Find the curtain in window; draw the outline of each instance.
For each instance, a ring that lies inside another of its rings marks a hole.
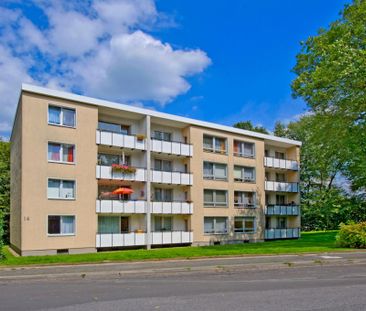
[[[98,233],[120,233],[119,222],[119,217],[117,216],[99,216],[98,219]]]
[[[240,143],[236,141],[234,141],[234,153],[240,153]]]
[[[61,192],[61,197],[64,198],[74,198],[74,181],[68,181],[64,180],[62,183]]]
[[[213,139],[212,137],[204,136],[203,139],[203,147],[207,149],[213,149]]]
[[[163,189],[163,201],[165,202],[169,202],[173,201],[173,196],[172,189]]]
[[[212,163],[204,162],[204,166],[203,170],[204,172],[204,176],[209,176],[207,177],[213,176],[213,165]]]
[[[242,179],[242,169],[237,167],[234,167],[234,178],[237,179]]]
[[[154,219],[154,225],[155,231],[161,231],[162,229],[162,217],[160,216],[156,216]]]
[[[254,144],[248,143],[244,143],[244,154],[247,156],[253,156],[254,154]]]
[[[101,131],[102,130],[113,132],[117,132],[117,133],[121,132],[121,126],[118,124],[116,124],[104,122],[99,121],[98,123],[98,127]]]
[[[254,219],[252,218],[245,218],[244,220],[244,224],[245,232],[253,232],[254,230]]]
[[[245,168],[244,171],[244,178],[247,179],[254,180],[254,169],[252,168]]]
[[[99,161],[100,165],[111,166],[113,164],[120,164],[120,159],[118,155],[100,154],[98,154],[98,163]]]
[[[225,179],[226,177],[226,165],[222,164],[215,164],[215,176],[216,178],[220,178]]]
[[[172,217],[164,217],[163,220],[163,227],[164,231],[172,231]]]
[[[227,200],[226,199],[226,191],[220,191],[216,190],[216,203],[218,203],[225,204]]]
[[[218,218],[216,218],[216,221],[215,232],[222,233],[226,232],[227,231],[226,228],[226,222],[227,224],[226,218],[222,217]]]
[[[63,161],[66,162],[74,162],[74,146],[70,145],[63,145]]]
[[[57,107],[50,106],[48,109],[49,119],[49,123],[56,124],[60,124],[60,120],[61,108]]]
[[[61,233],[60,229],[60,216],[48,216],[48,233],[51,234],[59,234]]]
[[[71,109],[67,109],[63,108],[63,125],[70,126],[75,126],[75,111]]]
[[[242,232],[244,231],[243,224],[243,218],[241,217],[235,217],[234,220],[234,231],[237,232]]]
[[[60,180],[50,179],[48,181],[48,197],[51,198],[59,198],[60,196]]]
[[[207,203],[213,203],[214,198],[213,197],[213,191],[211,190],[204,190],[204,202]]]
[[[75,232],[75,217],[73,216],[62,216],[61,219],[61,233],[64,234],[74,234]]]
[[[50,143],[48,145],[48,159],[52,161],[60,161],[60,144],[56,144]]]
[[[209,217],[205,217],[204,220],[204,232],[206,233],[210,233],[214,232],[214,218]]]

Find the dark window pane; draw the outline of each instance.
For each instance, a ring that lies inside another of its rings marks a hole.
[[[48,233],[51,234],[59,234],[61,233],[60,228],[60,216],[48,216]]]

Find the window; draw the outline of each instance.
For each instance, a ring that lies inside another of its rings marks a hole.
[[[243,142],[234,140],[234,155],[243,157],[254,158],[255,156],[255,144],[253,143]]]
[[[234,206],[238,208],[256,208],[256,196],[255,192],[251,192],[235,191],[234,194]]]
[[[255,227],[255,217],[234,217],[234,231],[240,233],[255,233],[256,228]]]
[[[71,235],[75,234],[75,216],[48,216],[48,234],[53,235]]]
[[[227,201],[227,191],[225,190],[211,190],[205,189],[204,192],[204,206],[207,207],[226,207],[228,206]]]
[[[286,229],[287,227],[287,221],[286,217],[277,217],[277,229]]]
[[[283,173],[276,173],[276,181],[279,182],[285,182],[285,174]]]
[[[120,233],[120,220],[118,216],[99,216],[98,219],[98,233]]]
[[[74,152],[75,148],[74,145],[66,144],[62,144],[50,142],[48,144],[48,160],[50,161],[57,162],[74,163]]]
[[[211,234],[224,234],[228,232],[227,219],[227,217],[204,217],[204,233]]]
[[[173,193],[172,189],[155,188],[154,193],[154,200],[160,202],[172,202],[173,200]]]
[[[48,182],[48,198],[55,199],[74,199],[75,197],[75,181],[71,180],[70,180],[49,179]]]
[[[276,150],[275,154],[275,158],[280,159],[285,159],[285,153],[281,152],[277,152]]]
[[[152,138],[154,139],[166,141],[171,141],[171,133],[159,131],[154,131],[154,136]]]
[[[276,205],[284,205],[286,201],[286,199],[285,195],[276,195]]]
[[[130,156],[117,155],[109,154],[98,154],[98,164],[101,165],[106,166],[110,166],[113,164],[120,164],[131,165],[131,160]]]
[[[252,167],[234,166],[234,179],[235,181],[246,182],[255,182],[255,169],[256,168]]]
[[[172,161],[156,159],[154,161],[154,169],[160,171],[168,171],[168,172],[172,171]]]
[[[69,127],[75,127],[75,110],[73,109],[66,108],[53,106],[49,106],[48,111],[48,123],[51,124],[64,126]]]
[[[203,175],[204,179],[224,180],[227,180],[227,165],[225,164],[208,162],[204,162],[203,167]]]
[[[128,135],[130,131],[130,127],[127,125],[123,125],[99,121],[98,124],[98,128],[99,130],[113,132],[120,133],[124,135]]]
[[[155,216],[154,219],[154,231],[160,232],[161,231],[172,231],[172,217],[170,216]]]
[[[227,152],[226,143],[226,139],[224,138],[217,137],[205,135],[203,137],[203,150],[211,152],[220,153],[226,154]]]

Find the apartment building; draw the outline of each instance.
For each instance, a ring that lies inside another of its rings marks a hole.
[[[156,247],[170,245],[202,245],[228,243],[257,242],[274,239],[298,238],[300,234],[299,179],[299,156],[300,142],[139,108],[29,85],[22,85],[11,137],[11,247],[21,255],[34,255],[93,252],[104,250],[138,247]]]

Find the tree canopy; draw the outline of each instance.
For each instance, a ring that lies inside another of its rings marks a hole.
[[[234,127],[246,130],[257,132],[265,134],[266,134],[270,133],[262,126],[256,125],[258,126],[254,126],[251,121],[247,120],[249,121],[244,121],[236,123],[232,126]]]

